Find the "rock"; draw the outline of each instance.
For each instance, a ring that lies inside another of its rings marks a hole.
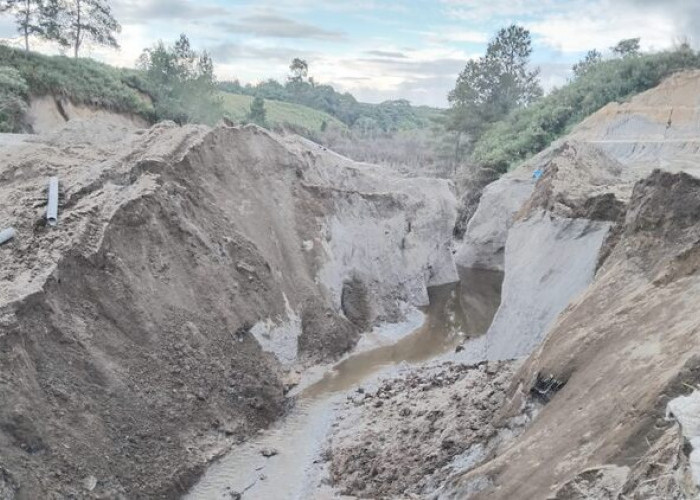
[[[83,480],[83,484],[84,488],[88,491],[93,491],[95,488],[97,484],[97,479],[94,475],[90,475]]]
[[[291,370],[282,378],[282,382],[284,387],[285,392],[287,392],[298,385],[301,380],[301,373],[295,370]]]
[[[236,265],[236,270],[250,274],[256,273],[255,272],[255,268],[252,266],[242,261],[239,261]]]
[[[269,458],[278,454],[280,452],[275,448],[263,448],[261,451],[261,455],[267,458]]]

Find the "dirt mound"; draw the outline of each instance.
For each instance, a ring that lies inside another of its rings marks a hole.
[[[257,128],[215,128],[161,124],[143,131],[110,123],[71,121],[65,129],[6,150],[0,177],[0,219],[17,230],[17,238],[0,248],[0,427],[0,491],[15,491],[19,497],[169,497],[185,489],[210,459],[284,412],[284,365],[337,356],[356,342],[361,330],[342,315],[342,283],[358,275],[375,307],[367,321],[371,324],[399,313],[398,303],[422,304],[427,285],[456,277],[449,249],[456,212],[454,195],[448,182],[388,177],[383,171],[273,136]],[[50,175],[58,175],[62,193],[57,227],[47,227],[43,221],[46,183]]]

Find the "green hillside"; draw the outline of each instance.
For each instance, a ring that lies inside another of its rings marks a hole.
[[[213,96],[214,112],[205,120],[186,112],[191,109],[201,109],[206,103],[184,90],[181,96],[168,96],[160,92],[159,82],[152,81],[145,71],[117,68],[86,58],[75,59],[62,56],[48,56],[0,45],[0,132],[19,132],[25,129],[23,118],[31,95],[53,95],[67,98],[77,104],[86,104],[119,112],[134,113],[152,121],[163,119],[175,119],[180,122],[203,121],[214,123],[224,115],[236,122],[245,122],[253,97],[216,91]],[[303,105],[265,99],[268,125],[272,127],[288,126],[300,131],[319,132],[324,124],[345,130],[345,125],[337,119],[326,113]],[[162,110],[178,110],[169,114]],[[192,102],[186,102],[191,96]]]
[[[321,131],[324,121],[328,127],[332,125],[344,129],[345,125],[337,119],[324,112],[313,109],[302,105],[272,100],[265,100],[266,117],[269,125],[274,127],[286,125],[303,128],[312,131]],[[247,95],[233,94],[226,92],[221,92],[223,113],[236,122],[244,121],[249,110],[253,97]]]

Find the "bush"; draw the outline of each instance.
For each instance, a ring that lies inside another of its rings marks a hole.
[[[173,45],[167,46],[162,42],[158,42],[154,47],[144,50],[139,60],[139,67],[143,72],[146,85],[155,102],[155,114],[158,119],[170,119],[180,123],[192,122],[213,124],[222,117],[221,104],[215,83],[213,62],[206,52],[198,52],[192,49],[188,38],[183,34]]]
[[[14,68],[6,66],[0,66],[0,132],[6,133],[19,131],[22,126],[22,119],[27,108],[25,99],[28,91],[28,85],[18,70]]]

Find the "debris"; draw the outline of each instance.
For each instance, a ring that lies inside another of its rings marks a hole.
[[[49,178],[48,195],[48,201],[46,215],[46,220],[50,226],[55,226],[57,223],[58,201],[58,177],[53,177]]]
[[[14,237],[16,233],[14,229],[15,228],[10,227],[0,231],[0,245],[4,244],[5,243],[14,238]]]
[[[83,484],[86,490],[89,491],[93,491],[95,488],[97,484],[97,479],[94,475],[90,475],[83,480]]]
[[[269,458],[278,454],[279,453],[277,449],[273,448],[263,448],[261,451],[261,455],[267,458]]]
[[[243,272],[251,274],[255,273],[255,268],[252,266],[246,263],[246,262],[241,261],[236,264],[236,268],[239,272]]]
[[[549,402],[555,393],[559,391],[567,382],[558,380],[552,375],[543,378],[538,372],[535,383],[529,392],[535,397],[545,403]]]

